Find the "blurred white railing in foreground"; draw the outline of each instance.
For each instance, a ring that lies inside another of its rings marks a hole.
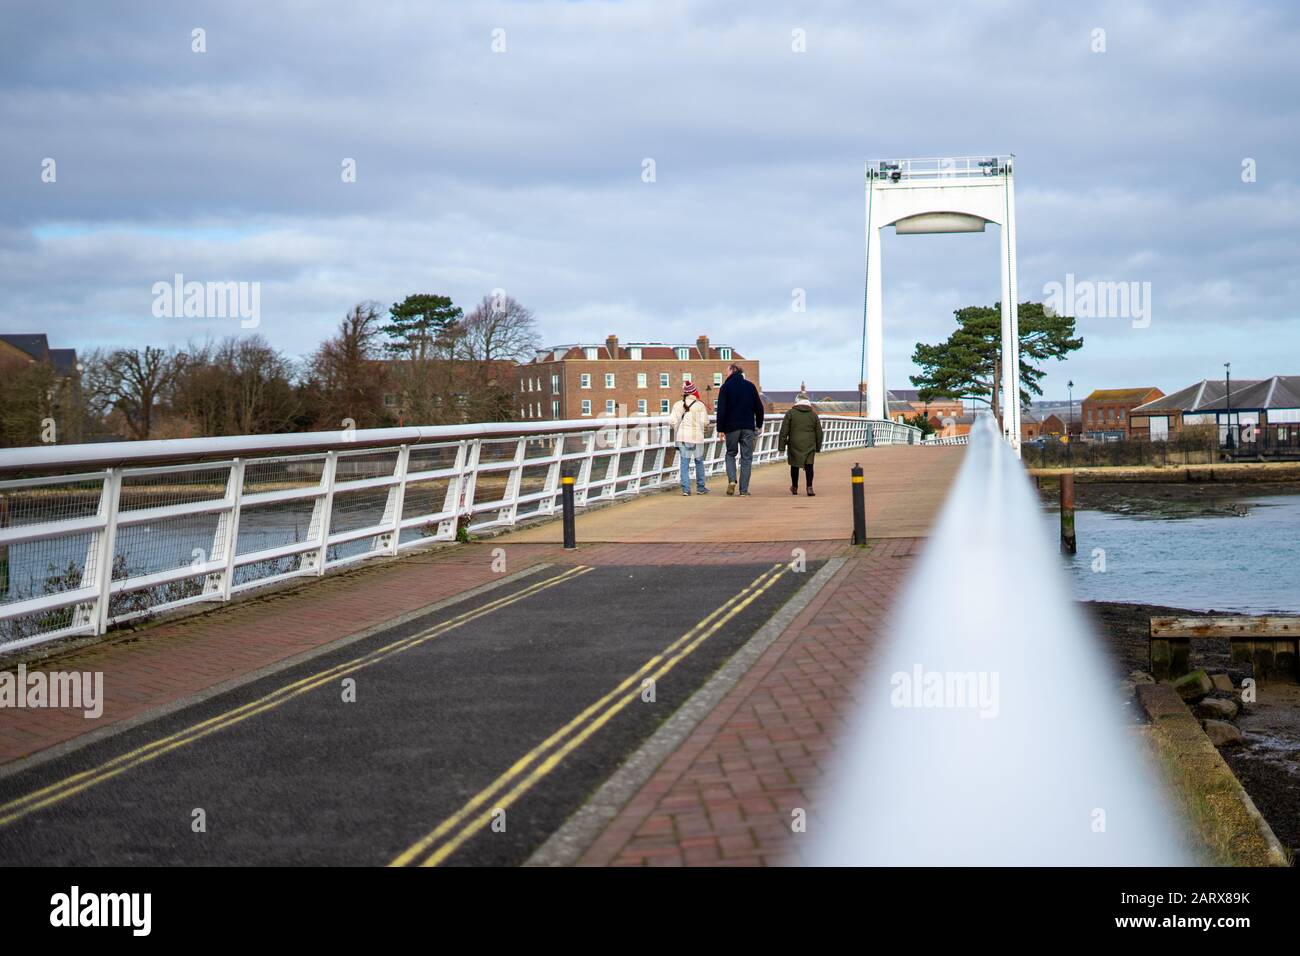
[[[832,772],[824,812],[809,817],[810,861],[819,865],[1173,865],[1185,862],[1154,774],[1138,752],[1136,735],[1122,724],[1121,703],[1097,640],[1076,606],[1055,544],[1024,469],[986,415],[977,424],[954,487],[886,626],[859,697],[860,708],[836,746],[843,760]]]
[[[678,466],[665,417],[427,427],[8,449],[0,452],[0,473],[23,476],[0,481],[0,651],[69,635],[102,633],[108,625],[196,602],[226,600],[241,591],[434,542],[455,540],[460,523],[475,531],[557,512],[562,467],[575,469],[577,505],[629,495],[676,480]],[[889,422],[823,415],[826,451],[876,444],[916,444],[919,430]],[[755,463],[774,461],[780,420],[767,421],[755,449]],[[706,453],[710,474],[722,470],[725,446],[715,439]]]

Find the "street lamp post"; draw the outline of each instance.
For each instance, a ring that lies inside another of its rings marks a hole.
[[[1225,362],[1225,409],[1226,431],[1226,445],[1230,453],[1234,450],[1234,439],[1232,427],[1231,412],[1230,385],[1230,362]]]

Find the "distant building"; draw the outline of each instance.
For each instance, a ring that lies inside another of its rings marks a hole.
[[[921,402],[917,390],[887,390],[888,415],[891,420],[902,421],[922,413],[938,427],[945,419],[961,417],[966,412],[960,399],[937,397],[928,402]],[[857,390],[830,390],[811,388],[803,388],[808,394],[815,408],[822,414],[854,416],[867,414],[865,393]],[[784,414],[794,403],[799,390],[793,391],[771,391],[763,393],[767,410],[775,414]]]
[[[1066,423],[1054,413],[1044,415],[1038,410],[1031,408],[1022,409],[1021,418],[1021,440],[1026,441],[1048,436],[1063,436],[1066,432]]]
[[[1081,402],[1082,437],[1087,440],[1100,441],[1124,440],[1130,437],[1129,426],[1132,411],[1135,407],[1159,398],[1165,393],[1154,387],[1137,387],[1139,388],[1099,389],[1094,391]]]
[[[970,434],[976,418],[974,413],[965,413],[957,416],[946,416],[942,419],[931,419],[931,424],[936,429],[932,437],[939,438],[957,437]]]
[[[616,335],[609,335],[604,343],[564,345],[539,351],[532,360],[515,366],[514,400],[521,420],[560,420],[609,417],[625,413],[630,416],[667,414],[681,395],[684,381],[694,381],[711,411],[716,404],[716,395],[733,361],[741,366],[747,379],[761,389],[759,361],[747,359],[732,346],[711,344],[707,336],[699,336],[693,345],[635,342],[621,345]]]
[[[1230,422],[1234,433],[1234,443],[1241,440],[1242,428],[1265,429],[1270,438],[1284,445],[1292,444],[1300,428],[1300,376],[1275,375],[1270,378],[1235,380],[1231,382],[1231,393],[1227,395],[1224,380],[1203,380],[1169,395],[1163,395],[1134,408],[1131,417],[1134,433],[1154,440],[1162,440],[1186,428],[1204,425],[1217,425],[1221,444],[1226,440]]]
[[[46,334],[10,334],[0,334],[0,365],[11,363],[19,363],[28,364],[38,362],[50,365],[60,378],[64,378],[77,371],[77,356],[75,348],[50,349]]]

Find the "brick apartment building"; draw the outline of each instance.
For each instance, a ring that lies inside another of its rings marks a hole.
[[[1138,406],[1164,396],[1163,390],[1153,387],[1096,390],[1083,400],[1081,408],[1082,436],[1088,440],[1103,441],[1126,440],[1130,434],[1129,424],[1132,410]]]
[[[620,415],[666,415],[680,396],[683,381],[694,381],[711,411],[716,403],[716,394],[733,360],[741,365],[747,378],[761,389],[758,361],[747,359],[730,346],[712,345],[707,336],[700,336],[694,344],[636,343],[620,344],[617,336],[610,335],[602,345],[576,344],[542,350],[529,361],[515,366],[515,401],[521,420],[563,420]]]

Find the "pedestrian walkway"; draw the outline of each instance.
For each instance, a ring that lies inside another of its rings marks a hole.
[[[711,476],[709,496],[647,496],[618,506],[579,514],[575,523],[578,542],[728,542],[847,540],[851,538],[850,468],[859,462],[864,470],[869,538],[917,537],[926,533],[962,459],[963,447],[884,446],[819,455],[816,460],[815,498],[801,494],[791,497],[788,467],[783,463],[756,468],[747,498],[725,496],[726,475]],[[561,542],[563,529],[554,523],[519,531],[509,537],[516,542]]]

